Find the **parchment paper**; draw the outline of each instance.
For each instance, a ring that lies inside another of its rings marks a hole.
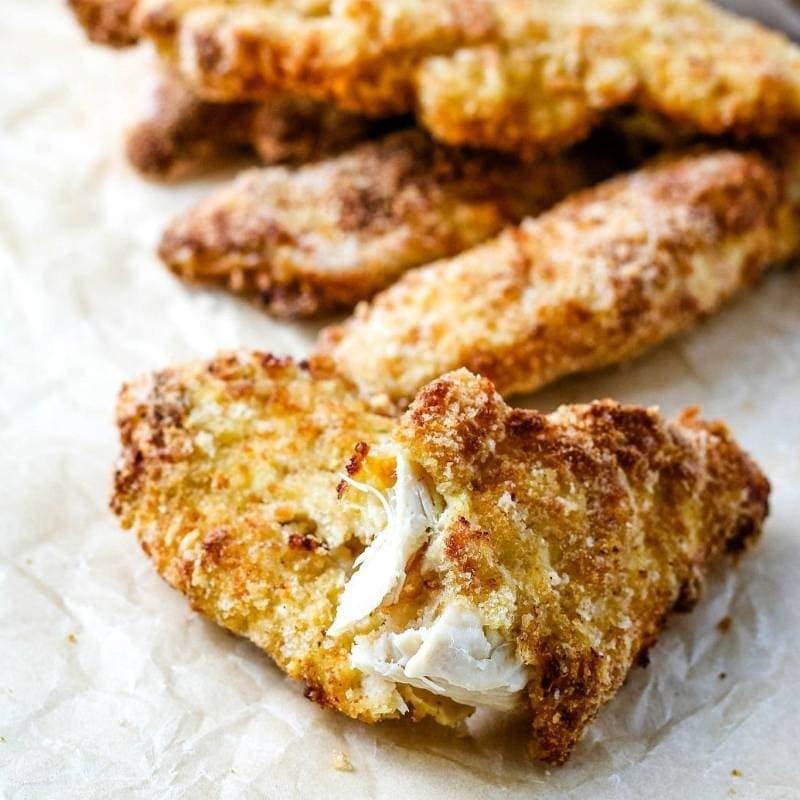
[[[121,154],[121,131],[143,103],[149,59],[145,51],[114,53],[85,44],[73,21],[55,0],[2,0],[0,11],[0,646],[0,798],[429,798],[797,798],[800,769],[800,273],[782,271],[699,330],[623,369],[562,383],[528,401],[542,408],[605,396],[661,406],[668,412],[699,402],[706,415],[724,417],[766,470],[774,485],[772,512],[762,545],[734,573],[714,577],[698,610],[674,621],[652,654],[651,667],[638,670],[598,720],[565,768],[548,770],[526,761],[520,724],[474,724],[474,738],[458,739],[432,726],[395,723],[370,728],[317,708],[257,650],[199,617],[155,575],[130,535],[122,534],[107,509],[111,468],[118,449],[111,411],[120,382],[141,372],[229,347],[245,346],[303,355],[311,344],[313,329],[271,322],[265,315],[222,294],[188,289],[168,275],[152,254],[163,221],[206,191],[211,181],[166,189],[149,185],[130,171]],[[354,771],[335,770],[336,753],[347,753]],[[726,634],[717,625],[727,616],[732,622]]]

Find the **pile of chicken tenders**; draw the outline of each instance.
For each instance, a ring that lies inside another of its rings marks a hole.
[[[167,224],[157,250],[162,261],[182,279],[248,296],[279,319],[347,312],[350,316],[323,329],[306,362],[275,354],[238,352],[161,370],[125,385],[117,407],[122,448],[111,506],[162,575],[201,612],[257,644],[318,703],[366,722],[405,716],[459,728],[477,706],[528,715],[534,756],[564,763],[592,719],[652,647],[672,610],[688,611],[698,599],[708,564],[725,554],[736,557],[758,539],[768,507],[769,483],[721,421],[702,421],[693,408],[668,421],[656,410],[603,400],[544,413],[510,407],[505,400],[571,374],[624,362],[693,327],[775,267],[800,255],[800,49],[781,34],[698,0],[68,0],[91,40],[114,47],[152,46],[161,72],[151,114],[128,131],[127,157],[147,179],[179,181],[245,152],[261,161]]]

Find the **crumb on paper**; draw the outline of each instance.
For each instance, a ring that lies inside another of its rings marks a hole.
[[[717,629],[723,634],[727,633],[730,629],[732,621],[730,616],[724,616],[717,624]]]
[[[353,765],[347,753],[343,751],[335,751],[333,755],[332,765],[336,770],[348,772],[354,771]]]
[[[67,635],[67,640],[71,645],[77,644],[77,637],[72,633],[71,633]]]
[[[335,751],[333,755],[332,766],[337,770],[350,772],[355,770],[349,756],[345,751]]]
[[[742,777],[742,775],[741,771],[735,768],[731,770],[731,775],[734,777]]]

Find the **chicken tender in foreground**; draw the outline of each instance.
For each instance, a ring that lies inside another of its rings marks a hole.
[[[800,174],[756,154],[722,150],[667,158],[574,195],[547,212],[461,255],[412,271],[369,303],[359,305],[351,319],[321,333],[320,351],[329,354],[338,369],[366,395],[404,405],[432,378],[462,366],[491,378],[502,395],[532,391],[566,374],[599,368],[633,358],[668,337],[690,328],[737,292],[753,283],[768,266],[788,258],[800,248]]]
[[[214,0],[143,0],[142,23],[145,32],[199,93],[214,99],[253,99],[281,91],[335,102],[352,111],[376,116],[414,111],[436,138],[449,143],[529,153],[553,152],[583,137],[613,108],[634,104],[701,132],[772,135],[800,117],[800,50],[784,36],[700,0],[469,0],[346,0],[332,4],[285,2],[255,4],[244,0],[224,3]]]
[[[162,180],[175,180],[207,170],[218,157],[253,150],[265,164],[299,164],[320,159],[341,152],[363,140],[384,133],[400,123],[396,120],[375,120],[343,111],[330,105],[306,99],[282,97],[263,102],[209,102],[197,98],[176,75],[164,72],[156,86],[152,114],[129,130],[126,147],[129,161],[147,177]]]
[[[696,601],[707,562],[723,552],[738,553],[759,535],[767,509],[768,483],[720,423],[701,423],[691,411],[668,423],[654,410],[608,402],[563,407],[549,415],[506,407],[489,381],[459,370],[428,385],[400,420],[372,415],[350,387],[317,363],[305,368],[260,353],[220,356],[211,362],[169,369],[124,388],[117,413],[123,447],[112,505],[125,527],[133,528],[159,573],[188,597],[193,607],[264,649],[290,676],[306,682],[308,698],[367,722],[409,714],[456,726],[477,705],[530,711],[534,753],[551,762],[562,763],[600,707],[614,695],[633,666],[655,641],[671,609],[686,610]]]
[[[66,0],[91,41],[113,47],[126,47],[138,42],[139,32],[134,19],[139,0]]]
[[[186,278],[227,284],[232,290],[257,297],[274,315],[299,316],[353,305],[385,287],[409,268],[471,248],[528,214],[536,214],[601,175],[603,159],[592,153],[566,155],[531,164],[494,153],[458,150],[437,144],[420,130],[408,130],[362,146],[336,157],[292,171],[275,168],[249,171],[173,221],[163,235],[158,253],[174,271]]]

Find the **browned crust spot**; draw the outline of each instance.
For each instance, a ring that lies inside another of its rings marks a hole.
[[[68,4],[85,30],[89,39],[96,43],[118,48],[130,46],[138,41],[139,33],[131,20],[139,0],[68,0]]]

